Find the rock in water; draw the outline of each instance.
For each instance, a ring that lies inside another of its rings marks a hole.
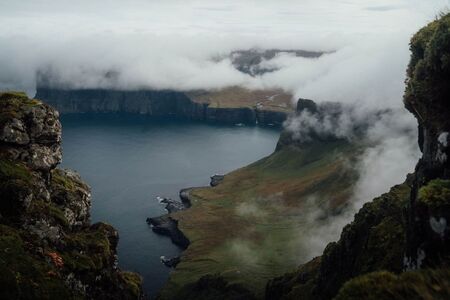
[[[152,230],[156,233],[170,237],[173,243],[177,245],[183,249],[185,249],[189,246],[190,242],[186,237],[178,228],[178,221],[174,219],[167,215],[151,218],[147,218],[147,223],[152,226]]]
[[[180,258],[179,256],[173,257],[168,258],[164,256],[161,256],[161,262],[166,266],[170,268],[175,268],[178,264],[180,262]]]
[[[172,213],[186,209],[186,207],[183,202],[177,201],[170,198],[157,197],[157,199],[161,204],[165,204],[165,209],[169,212],[167,213]]]

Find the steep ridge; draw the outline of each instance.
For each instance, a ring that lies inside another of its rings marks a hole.
[[[286,118],[289,113],[293,111],[291,104],[291,96],[279,90],[250,90],[238,87],[232,87],[214,91],[199,91],[183,92],[164,90],[121,91],[115,90],[90,89],[82,90],[67,90],[38,87],[36,97],[55,107],[61,114],[72,113],[132,113],[164,118],[169,116],[191,120],[231,124],[257,124],[265,126],[280,126]]]
[[[408,70],[407,85],[404,98],[405,105],[416,117],[419,123],[419,145],[423,155],[418,163],[414,174],[409,175],[405,183],[394,187],[387,193],[367,204],[355,215],[355,219],[344,228],[338,242],[330,243],[321,256],[299,267],[297,271],[277,278],[269,282],[266,289],[266,299],[367,299],[448,299],[450,295],[449,263],[450,259],[450,238],[448,221],[450,217],[450,172],[448,157],[449,153],[450,107],[448,102],[450,98],[450,15],[446,15],[430,24],[418,32],[411,40],[412,55]]]
[[[91,224],[89,212],[91,204],[90,188],[74,171],[55,168],[62,159],[61,146],[61,125],[58,119],[58,112],[49,106],[35,99],[29,99],[24,93],[0,93],[0,287],[0,299],[142,299],[141,279],[137,274],[121,271],[117,266],[116,248],[118,240],[118,232],[111,226],[104,223]]]
[[[345,207],[352,194],[354,184],[358,178],[356,170],[350,166],[355,164],[356,157],[366,148],[363,142],[350,143],[345,139],[323,137],[300,143],[286,131],[281,137],[276,151],[271,155],[248,166],[225,175],[223,181],[214,187],[194,188],[189,190],[190,209],[170,214],[171,219],[176,220],[178,227],[186,237],[190,243],[160,294],[160,299],[243,299],[234,291],[239,290],[247,297],[263,298],[266,282],[275,276],[283,274],[309,255],[308,236],[313,225],[308,216],[317,211],[318,218],[324,221],[330,216],[337,213]],[[306,109],[313,110],[310,105],[298,105],[298,114]],[[309,100],[301,100],[300,103],[310,103],[315,104]]]

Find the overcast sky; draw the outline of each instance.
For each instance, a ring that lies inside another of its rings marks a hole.
[[[417,0],[329,0],[187,1],[166,0],[162,1],[84,1],[46,0],[12,1],[0,0],[0,89],[24,89],[32,95],[35,89],[37,71],[50,71],[63,86],[73,88],[92,88],[99,87],[129,89],[152,88],[168,88],[182,90],[204,88],[218,88],[231,85],[242,85],[250,87],[281,87],[298,96],[309,97],[318,101],[327,100],[347,101],[390,102],[400,96],[403,90],[404,71],[409,57],[408,42],[411,35],[419,28],[434,18],[439,11],[449,6],[450,0],[421,1]],[[281,69],[254,79],[233,69],[229,60],[213,61],[214,56],[227,54],[232,50],[252,47],[337,51],[319,59],[310,60],[282,55],[266,63]],[[115,70],[119,75],[115,81],[105,80],[104,73]]]

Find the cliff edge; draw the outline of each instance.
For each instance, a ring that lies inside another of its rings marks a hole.
[[[387,193],[366,204],[355,216],[354,220],[344,228],[339,241],[331,243],[325,249],[322,256],[300,266],[298,270],[270,281],[266,288],[266,299],[448,299],[450,295],[449,265],[450,257],[450,163],[448,158],[450,154],[450,83],[450,15],[447,14],[419,31],[411,40],[411,59],[407,73],[408,77],[404,100],[406,108],[414,114],[419,124],[419,145],[423,154],[416,167],[414,174],[409,175],[405,183],[394,187]]]
[[[58,112],[51,107],[35,99],[29,99],[24,93],[0,92],[0,287],[0,299],[142,299],[141,279],[137,274],[121,271],[117,266],[116,248],[118,241],[118,232],[111,226],[104,223],[91,224],[89,213],[91,202],[90,188],[75,171],[55,168],[61,161],[61,126]]]

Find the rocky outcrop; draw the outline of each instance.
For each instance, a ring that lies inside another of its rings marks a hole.
[[[189,93],[165,90],[158,91],[154,90],[128,91],[92,89],[88,90],[67,90],[38,87],[36,97],[55,107],[61,114],[76,113],[130,113],[146,115],[156,117],[171,117],[216,123],[233,124],[242,124],[253,125],[257,124],[265,126],[280,126],[287,117],[287,112],[269,110],[263,107],[222,107],[212,106],[207,103],[197,102],[191,97]]]
[[[175,294],[174,299],[195,300],[201,299],[234,300],[253,300],[257,299],[255,295],[241,285],[237,284],[231,284],[219,275],[207,275],[202,277],[194,283],[185,286]]]
[[[159,217],[147,218],[147,222],[151,227],[154,232],[163,235],[170,237],[172,242],[176,245],[183,249],[185,249],[189,246],[190,242],[186,237],[178,228],[178,221],[174,219],[168,215],[164,215]]]
[[[441,19],[433,22],[418,32],[411,41],[411,49],[412,55],[408,70],[408,77],[404,100],[406,108],[412,112],[418,121],[419,125],[419,145],[423,155],[416,167],[415,178],[408,211],[407,251],[405,259],[405,268],[413,269],[439,265],[450,262],[450,156],[450,107],[449,103],[450,95],[450,65],[448,57],[450,56],[450,15],[448,14]]]
[[[324,52],[318,52],[302,50],[282,49],[249,49],[247,50],[241,50],[233,51],[230,56],[233,66],[239,71],[243,73],[248,74],[252,76],[256,76],[260,75],[277,70],[276,68],[261,65],[262,62],[270,60],[281,54],[286,54],[293,55],[298,57],[311,58],[317,58],[326,53]]]
[[[210,177],[211,180],[210,181],[210,186],[213,187],[218,185],[224,180],[225,176],[226,175],[222,175],[216,174]]]
[[[141,280],[137,274],[125,272],[118,269],[116,248],[118,240],[118,233],[112,226],[102,223],[91,225],[89,215],[91,203],[90,189],[75,171],[56,169],[61,160],[61,127],[56,110],[38,100],[30,99],[23,93],[0,93],[0,275],[0,299],[71,299],[76,298],[99,299],[138,299],[142,297]]]

